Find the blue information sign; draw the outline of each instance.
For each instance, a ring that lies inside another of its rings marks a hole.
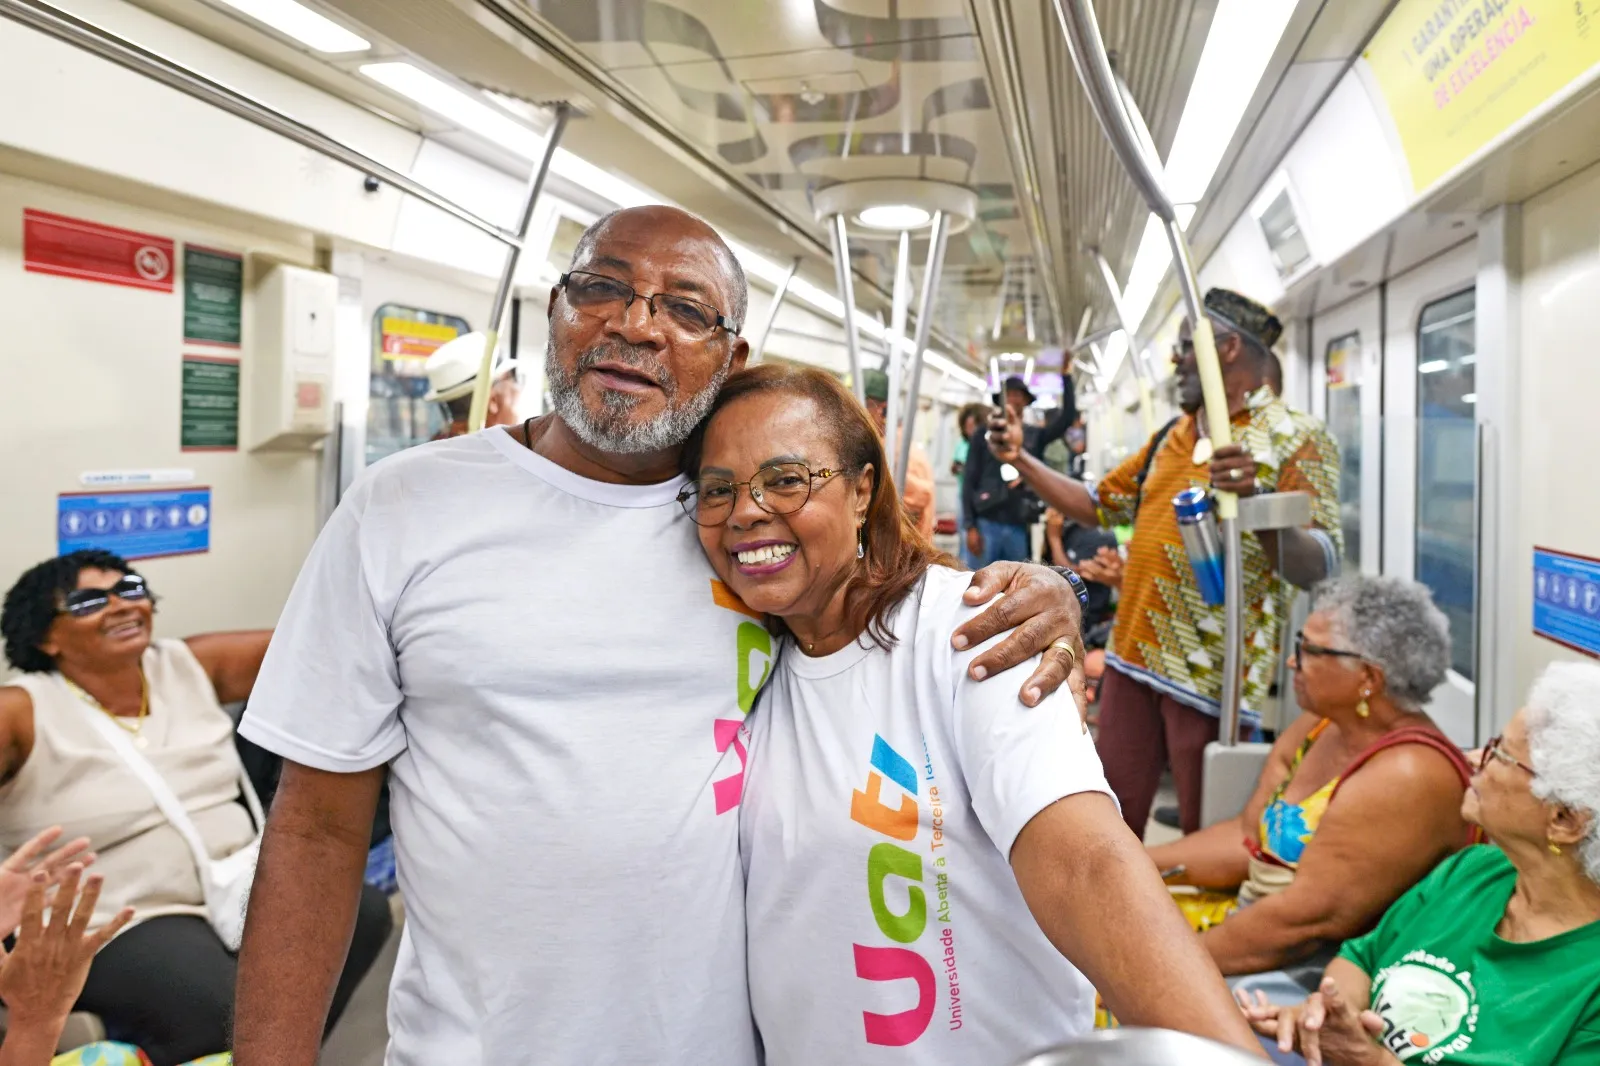
[[[1533,626],[1535,633],[1580,652],[1600,658],[1600,560],[1537,547],[1534,551],[1534,593]]]
[[[105,494],[63,494],[58,497],[58,549],[61,554],[91,548],[106,550],[130,559],[208,552],[211,515],[211,491],[208,487],[176,490],[136,491]]]

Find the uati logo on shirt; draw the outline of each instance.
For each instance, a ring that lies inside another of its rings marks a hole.
[[[741,801],[745,767],[747,763],[749,730],[744,721],[769,673],[772,665],[772,638],[761,624],[741,621],[736,630],[736,702],[741,718],[718,718],[713,721],[716,751],[723,755],[731,746],[739,760],[739,770],[713,783],[716,813],[720,815],[736,809]],[[723,582],[712,580],[712,599],[717,605],[761,620],[761,616],[751,610]]]
[[[884,1014],[863,1010],[866,1042],[880,1046],[905,1046],[919,1039],[928,1027],[938,998],[934,970],[927,956],[911,947],[853,945],[856,976],[872,982],[913,981],[916,989],[916,1005],[897,1014]],[[928,911],[922,856],[897,844],[886,841],[873,844],[867,856],[867,900],[880,932],[896,944],[915,945],[927,930]],[[852,792],[851,819],[893,841],[910,843],[917,838],[920,823],[919,792],[915,767],[880,736],[875,735],[865,790]],[[889,908],[884,885],[891,876],[907,880],[907,910],[899,915]],[[929,947],[938,950],[931,937]]]
[[[1449,960],[1420,950],[1408,953],[1398,964],[1379,971],[1374,987],[1373,1008],[1386,1022],[1381,1041],[1401,1062],[1440,1063],[1470,1047],[1475,1033],[1479,1010],[1470,972],[1458,970]]]

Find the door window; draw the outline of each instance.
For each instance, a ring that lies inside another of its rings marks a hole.
[[[1350,573],[1359,572],[1361,561],[1362,418],[1361,414],[1362,362],[1360,332],[1352,332],[1329,341],[1325,353],[1326,381],[1326,428],[1338,444],[1340,460],[1340,510],[1344,547],[1343,568]]]
[[[446,426],[442,405],[424,400],[429,388],[424,368],[429,355],[444,343],[470,330],[466,321],[460,317],[386,303],[374,315],[366,449],[366,465],[431,438]]]
[[[1429,588],[1451,625],[1453,670],[1470,681],[1475,677],[1475,660],[1477,431],[1475,414],[1476,394],[1475,291],[1469,290],[1426,305],[1421,313],[1417,343],[1418,450],[1417,463],[1416,577]]]

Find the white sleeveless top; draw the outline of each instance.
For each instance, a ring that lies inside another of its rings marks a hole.
[[[64,829],[63,841],[87,836],[98,858],[92,869],[105,877],[93,924],[100,926],[124,906],[135,907],[134,923],[163,915],[205,915],[201,885],[191,853],[177,831],[165,820],[148,791],[83,716],[84,705],[57,673],[20,675],[9,683],[28,692],[32,700],[35,739],[31,755],[13,780],[0,788],[0,850],[9,854],[43,829],[59,823]],[[182,800],[213,858],[225,857],[251,841],[257,833],[249,813],[239,802],[242,767],[234,746],[232,721],[219,703],[208,675],[185,643],[178,640],[154,640],[141,661],[149,684],[150,712],[141,732],[149,741],[143,753]]]

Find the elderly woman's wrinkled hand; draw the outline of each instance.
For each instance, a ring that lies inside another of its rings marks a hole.
[[[1373,1012],[1360,1010],[1345,998],[1332,978],[1324,977],[1319,990],[1308,998],[1296,1017],[1294,1040],[1309,1066],[1397,1066],[1399,1060],[1375,1041],[1371,1022],[1378,1017]],[[1283,1029],[1285,1020],[1280,1016],[1279,1047],[1285,1051]],[[1378,1019],[1379,1032],[1382,1024]]]
[[[16,941],[10,952],[0,957],[0,997],[7,1005],[12,1028],[42,1027],[63,1024],[83,987],[94,955],[130,921],[134,911],[127,907],[97,931],[88,928],[99,897],[102,880],[98,875],[83,879],[83,866],[71,863],[62,873],[58,890],[51,901],[49,920],[45,921],[47,874],[41,871],[32,872]]]
[[[52,826],[40,832],[0,863],[0,936],[9,936],[20,923],[24,906],[36,872],[44,874],[46,886],[59,884],[70,864],[87,867],[97,858],[89,849],[89,838],[78,838],[47,851],[63,834],[61,826]]]
[[[1041,654],[1041,663],[1023,685],[1021,701],[1031,708],[1067,682],[1083,720],[1087,720],[1088,701],[1081,630],[1081,609],[1076,593],[1062,576],[1042,565],[998,561],[976,572],[964,600],[970,605],[990,604],[989,608],[957,629],[951,641],[958,650],[973,647],[1009,630],[1005,640],[976,657],[968,667],[971,678],[980,681]]]

